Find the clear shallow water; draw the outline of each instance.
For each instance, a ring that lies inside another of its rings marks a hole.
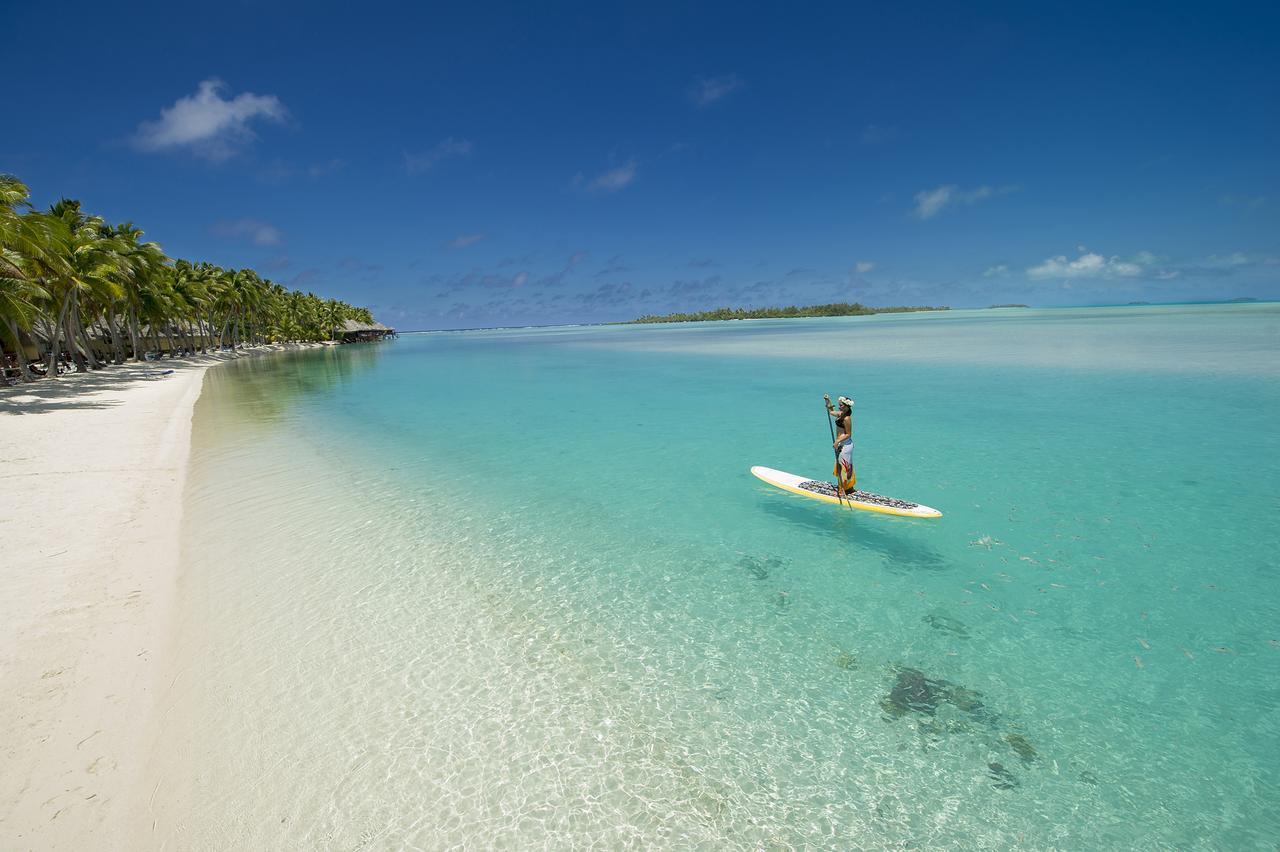
[[[960,313],[932,316],[409,335],[391,344],[250,360],[209,374],[197,411],[185,528],[181,670],[157,757],[156,832],[172,848],[584,847],[934,846],[1060,848],[1270,848],[1279,836],[1280,728],[1279,524],[1280,308],[1264,306]],[[831,468],[822,392],[853,394],[860,486],[941,508],[942,520],[916,521],[840,511],[768,488],[747,473],[753,463],[816,476]]]

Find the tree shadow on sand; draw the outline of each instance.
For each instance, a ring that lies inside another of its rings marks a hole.
[[[69,410],[87,410],[112,408],[122,403],[120,399],[103,399],[99,394],[106,392],[123,391],[144,383],[173,378],[177,370],[193,366],[180,361],[160,366],[153,364],[128,364],[108,367],[100,371],[70,374],[53,379],[47,378],[0,389],[0,414],[30,415]]]

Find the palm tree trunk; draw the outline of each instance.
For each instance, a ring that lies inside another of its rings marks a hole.
[[[114,310],[109,308],[106,314],[106,321],[111,339],[113,350],[113,364],[118,365],[123,364],[124,360],[123,348],[123,344],[120,337],[120,331],[117,326]]]
[[[15,319],[9,317],[7,324],[14,346],[15,356],[19,370],[21,380],[25,382],[35,381],[35,377],[31,372],[29,364],[26,358],[21,335]]]
[[[70,310],[64,317],[62,328],[60,332],[65,341],[65,349],[70,361],[74,363],[77,372],[84,372],[85,370],[82,366],[83,358],[78,346],[76,338],[72,330],[71,315]]]
[[[78,313],[78,293],[73,291],[70,308],[64,322],[64,330],[68,351],[75,363],[77,372],[88,372],[87,360],[82,350],[76,330],[76,317]]]
[[[131,307],[129,313],[129,327],[133,352],[133,359],[136,363],[142,361],[142,352],[139,345],[139,337],[140,335],[139,322],[136,310]]]
[[[73,312],[70,319],[85,356],[87,367],[93,370],[98,370],[103,367],[93,350],[92,341],[81,320],[77,298],[73,306]]]
[[[73,300],[72,310],[67,315],[64,326],[64,333],[66,341],[66,350],[74,362],[77,372],[88,372],[89,368],[88,361],[78,334],[74,318],[75,305]]]
[[[50,349],[47,373],[48,377],[58,377],[57,367],[59,354],[59,333],[69,307],[72,293],[68,292],[59,311],[57,319],[50,331]]]

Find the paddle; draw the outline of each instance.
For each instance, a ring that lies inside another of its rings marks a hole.
[[[841,506],[843,506],[843,497],[840,485],[839,466],[839,449],[835,448],[835,440],[834,427],[831,418],[830,401],[829,396],[824,395],[824,410],[827,416],[829,429],[830,434],[836,461],[836,484],[835,489],[837,498]]]

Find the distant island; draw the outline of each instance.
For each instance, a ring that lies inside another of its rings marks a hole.
[[[1008,308],[1028,308],[1030,305],[1015,303],[1007,303],[1003,304],[994,304],[989,306],[989,309]]]
[[[746,309],[725,307],[709,311],[660,315],[646,315],[621,324],[668,323],[775,318],[858,316],[887,313],[900,313],[926,311],[944,311],[950,308],[943,306],[936,307],[920,306],[869,307],[858,303],[832,303],[822,305],[775,307]]]

